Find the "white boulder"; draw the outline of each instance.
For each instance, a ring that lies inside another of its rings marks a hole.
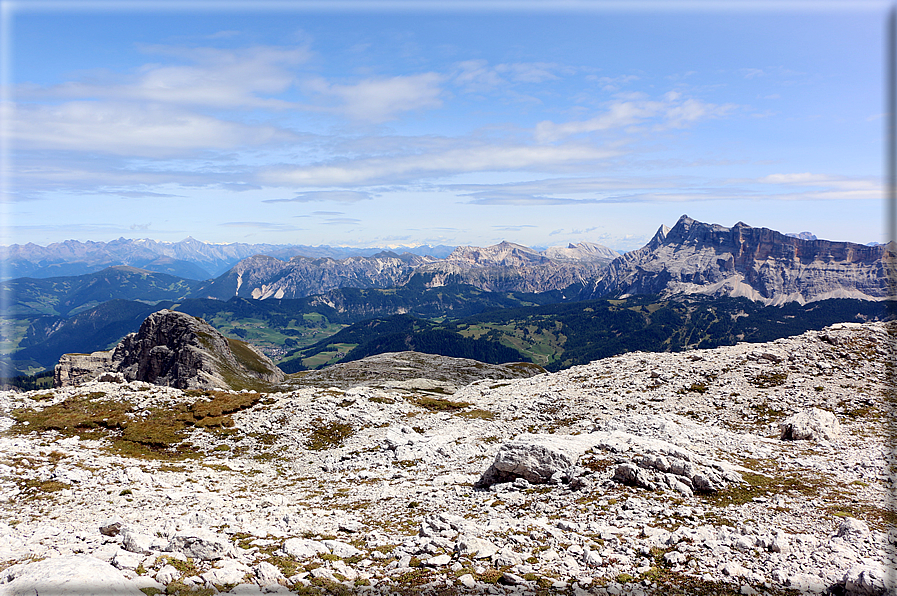
[[[121,572],[111,565],[93,557],[82,555],[72,555],[51,558],[31,563],[14,565],[0,572],[0,581],[7,582],[0,586],[0,596],[72,595],[83,596],[145,596],[134,583],[123,576]]]
[[[815,408],[811,408],[792,415],[779,424],[782,440],[816,440],[823,439],[830,442],[840,435],[840,426],[835,415],[831,412]]]

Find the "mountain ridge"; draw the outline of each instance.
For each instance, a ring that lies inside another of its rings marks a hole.
[[[648,294],[672,295],[676,293],[739,296],[772,305],[793,301],[802,303],[831,298],[885,299],[889,296],[887,258],[893,258],[897,252],[896,244],[873,246],[823,240],[806,240],[761,227],[756,229],[740,221],[730,228],[715,224],[702,223],[683,215],[672,228],[661,227],[644,247],[625,254],[611,262],[602,277],[595,279],[583,292],[582,298],[595,298],[615,295]]]

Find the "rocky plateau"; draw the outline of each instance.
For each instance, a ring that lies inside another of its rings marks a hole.
[[[44,391],[0,392],[0,591],[1,595],[299,594],[578,594],[876,595],[897,593],[891,570],[897,562],[891,386],[888,367],[895,328],[885,323],[841,324],[774,342],[671,353],[630,353],[561,371],[516,378],[443,378],[425,384],[427,366],[370,364],[365,373],[340,382],[338,372],[306,385],[275,384],[256,390],[181,389],[118,377]],[[383,371],[403,368],[411,379],[383,379]],[[450,369],[450,362],[434,360],[433,371]]]

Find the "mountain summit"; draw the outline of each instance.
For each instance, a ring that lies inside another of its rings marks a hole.
[[[730,228],[715,224],[701,223],[684,214],[671,229],[662,226],[646,246],[615,259],[604,274],[587,289],[584,296],[597,298],[612,295],[647,294],[703,294],[719,296],[742,296],[768,304],[780,304],[792,301],[802,303],[830,298],[883,299],[888,296],[888,258],[893,258],[896,252],[894,243],[872,247],[853,243],[795,238],[766,228],[754,228],[740,221]]]

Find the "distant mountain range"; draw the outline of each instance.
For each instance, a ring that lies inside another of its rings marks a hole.
[[[443,257],[385,251],[345,257],[292,255],[284,248],[243,258],[218,277],[201,281],[121,264],[83,275],[46,278],[24,277],[0,282],[0,298],[6,323],[0,326],[0,357],[16,370],[28,372],[48,366],[64,352],[107,348],[151,312],[164,306],[206,318],[226,334],[254,343],[282,363],[311,368],[336,362],[354,348],[370,353],[403,343],[420,347],[452,344],[455,354],[501,354],[499,344],[555,366],[592,356],[590,347],[574,358],[572,342],[561,360],[559,349],[575,337],[599,337],[589,330],[577,330],[573,319],[565,323],[569,329],[549,337],[562,303],[653,296],[652,300],[746,298],[762,306],[829,302],[848,298],[828,318],[882,317],[882,308],[852,304],[888,299],[888,274],[897,253],[894,243],[873,246],[813,239],[807,234],[789,235],[740,223],[730,227],[699,222],[683,215],[671,229],[662,225],[648,245],[623,255],[597,244],[581,243],[539,251],[506,241],[490,247],[457,246]],[[344,328],[373,318],[409,315],[421,319],[445,321],[487,313],[540,307],[549,316],[533,328],[524,316],[513,336],[500,325],[457,328],[401,321],[390,339],[373,336],[333,343],[326,339]],[[89,255],[147,256],[152,241],[122,241],[115,243],[63,243],[54,247],[87,264]],[[190,239],[178,255],[220,264],[242,252],[265,245],[208,245]],[[606,324],[592,317],[581,324],[590,326]],[[531,349],[526,342],[544,335]]]
[[[488,292],[540,293],[560,290],[567,301],[642,294],[672,295],[681,294],[744,297],[767,304],[803,303],[830,298],[882,299],[888,296],[888,257],[895,257],[895,244],[869,246],[845,242],[803,239],[810,234],[787,235],[765,228],[755,228],[740,222],[731,227],[699,222],[683,215],[671,229],[662,225],[650,242],[640,249],[621,255],[599,244],[581,243],[539,251],[506,241],[490,247],[456,246],[445,258],[387,251],[341,258],[304,256],[276,257],[299,248],[270,250],[273,254],[257,254],[241,259],[220,276],[200,282],[191,278],[121,266],[76,277],[22,278],[0,283],[10,312],[68,316],[109,299],[135,299],[147,302],[201,298],[299,299],[346,288],[387,289],[410,285],[433,288],[463,283]],[[176,245],[133,240],[108,243],[62,243],[53,250],[67,247],[71,255],[97,254],[128,256],[131,260],[163,245],[177,255],[220,265],[228,258],[269,245],[210,245],[190,239]]]
[[[219,276],[247,257],[262,254],[286,260],[297,255],[315,258],[344,258],[354,256],[369,256],[385,250],[381,248],[360,248],[294,245],[251,244],[239,243],[221,244],[205,243],[189,237],[181,242],[162,242],[149,239],[120,239],[109,242],[82,242],[73,240],[41,246],[32,243],[0,247],[0,254],[5,264],[4,279],[23,277],[43,278],[79,275],[96,272],[111,266],[129,266],[196,280],[205,280]],[[440,258],[448,255],[454,248],[446,246],[405,248],[408,252]]]

